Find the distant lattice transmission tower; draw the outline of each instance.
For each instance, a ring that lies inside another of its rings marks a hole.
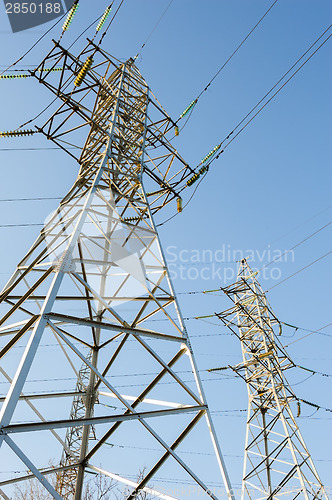
[[[291,402],[299,403],[286,380],[284,372],[294,365],[281,345],[275,337],[274,328],[280,324],[271,309],[264,293],[256,278],[257,273],[251,270],[245,259],[240,264],[237,283],[222,289],[234,304],[232,308],[218,315],[221,320],[240,339],[244,362],[232,368],[246,381],[249,400],[247,420],[242,493],[242,499],[302,499],[310,500],[328,498],[301,434],[291,408]]]
[[[154,215],[175,199],[180,210],[180,192],[194,173],[167,139],[174,131],[175,124],[155,98],[132,60],[122,63],[109,55],[90,40],[77,58],[57,43],[32,74],[57,97],[58,107],[39,131],[78,161],[80,168],[77,180],[46,223],[37,239],[20,263],[1,293],[0,347],[1,375],[9,386],[0,413],[0,468],[9,463],[12,470],[25,469],[25,473],[0,479],[1,490],[35,477],[55,499],[81,499],[91,474],[100,473],[126,488],[126,498],[133,499],[141,490],[157,498],[172,499],[174,495],[165,493],[163,479],[174,478],[195,486],[197,496],[219,498],[202,478],[206,472],[201,462],[181,453],[182,442],[200,451],[209,440],[213,454],[212,481],[223,481],[228,498],[233,497],[190,343],[179,309],[154,222]],[[23,351],[16,364],[10,355]],[[86,145],[80,147],[86,129]]]

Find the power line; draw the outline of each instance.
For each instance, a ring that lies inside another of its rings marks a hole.
[[[18,130],[23,127],[29,124],[33,121],[40,117],[46,110],[50,108],[53,103],[59,98],[57,97],[56,97],[47,105],[36,115],[32,118],[20,125],[17,130]]]
[[[39,39],[16,61],[10,65],[5,67],[5,68],[0,74],[0,76],[8,71],[23,71],[25,70],[10,69],[14,66],[24,58],[52,29],[60,23],[63,18],[68,14],[72,7],[70,7]],[[90,28],[100,20],[103,15],[102,13],[83,31],[80,34],[69,47],[69,50]],[[122,0],[120,5],[112,20],[113,20],[117,13],[120,7],[124,0]],[[33,65],[27,65],[30,67],[36,67]],[[113,1],[111,5],[113,5]]]
[[[298,368],[304,371],[309,372],[311,373],[310,377],[313,375],[317,374],[323,376],[323,377],[332,378],[332,374],[327,374],[329,373],[322,372],[309,368],[303,366],[295,363],[293,361],[289,356],[288,359],[292,364],[291,368]],[[204,371],[212,372],[225,370],[230,369],[234,371],[237,371],[237,366],[226,365],[221,367],[206,370]],[[239,368],[245,368],[244,364],[243,366]],[[298,382],[301,383],[303,382],[308,379],[306,379],[304,381]],[[291,384],[294,385],[299,385],[297,384]]]
[[[304,66],[317,52],[331,37],[332,35],[331,33],[306,60],[296,70],[286,81],[270,98],[237,133],[225,146],[223,150],[218,153],[209,163],[209,165],[223,153],[224,151],[235,139],[258,115],[273,99],[290,81]],[[331,29],[332,25],[330,25],[316,40],[306,51],[280,79],[268,92],[249,112],[237,125],[220,144],[221,145],[231,136],[252,113],[290,72],[300,61],[318,42],[325,34],[325,33]]]
[[[33,49],[49,32],[53,30],[54,27],[58,25],[71,9],[71,7],[66,11],[65,11],[63,15],[47,30],[45,32],[20,58],[13,63],[0,73],[0,77],[2,75],[11,68],[21,61],[26,55],[30,53]]]
[[[85,30],[81,32],[79,36],[74,40],[68,48],[68,51],[90,28],[94,25],[103,17],[103,13],[95,19]],[[110,6],[111,8],[114,2],[112,2]],[[98,32],[96,32],[95,37],[97,33]]]
[[[53,103],[54,103],[58,100],[58,96],[57,96],[36,115],[32,118],[20,125],[17,130],[29,124],[33,121],[40,117],[45,111],[51,107]],[[65,85],[63,90],[66,90],[72,82],[76,76],[72,75],[71,75],[67,81],[67,84]],[[69,48],[79,39],[81,35],[73,42],[73,43]],[[77,149],[72,147],[70,148],[67,149]],[[61,148],[56,148],[59,149]]]
[[[302,244],[327,227],[332,224],[332,220],[330,222],[320,228],[302,240],[291,248],[287,250],[281,255],[274,259],[273,259],[262,267],[256,272],[259,272],[274,262],[280,260],[280,258],[287,254],[294,249]],[[317,262],[322,259],[329,255],[332,251],[331,251],[326,254],[307,265],[291,275],[287,277],[270,288],[266,291],[269,291],[285,281],[286,281]],[[190,291],[186,292],[181,292],[178,294],[189,294],[206,293],[209,291]],[[216,289],[215,292],[219,292]]]
[[[301,365],[295,364],[295,368],[296,367],[305,371],[312,373],[313,375],[317,374],[322,376],[324,377],[331,378],[332,376],[332,374],[328,374],[324,372],[322,372],[305,367],[304,367]]]
[[[99,44],[100,46],[109,29],[113,21],[117,15],[120,9],[124,2],[124,0],[121,0],[119,5],[113,16],[108,24],[108,25],[103,34],[101,37],[100,42],[99,40]]]
[[[257,271],[259,272],[264,269],[273,263],[281,259],[285,255],[299,246],[330,225],[332,222],[331,220],[330,222],[320,228],[308,236],[276,258],[270,261]],[[0,202],[32,201],[57,200],[62,199],[59,197],[40,197],[38,198],[27,198],[5,199],[0,199]],[[308,265],[294,273],[267,290],[268,291],[294,276],[303,270],[330,254],[330,252],[320,258],[314,261]],[[0,225],[0,228],[15,227],[38,226],[40,226],[44,224],[34,223],[36,224],[12,224]],[[180,294],[188,294],[205,293],[205,291],[200,292],[192,291],[187,292],[180,292]],[[164,221],[164,222],[158,225],[162,225],[168,221]],[[187,205],[190,201],[190,198],[187,203]],[[197,190],[199,184],[196,187]],[[192,196],[195,194],[193,192]]]
[[[33,118],[19,127],[20,128],[30,123],[42,115],[58,98],[56,97],[39,113]],[[111,25],[124,1],[125,0],[122,0],[119,5],[115,13],[109,23],[100,40],[98,45],[100,45],[101,44],[103,39]],[[80,34],[69,47],[69,49],[78,41],[85,32],[103,16],[103,14],[102,14],[95,20],[82,32]],[[68,88],[74,78],[74,76],[69,79],[69,80],[67,84],[64,88],[64,90]],[[112,2],[110,6],[111,7],[112,6],[114,2]],[[74,148],[66,148],[69,149],[76,149]]]
[[[26,125],[30,123],[41,116],[57,99],[57,97],[54,99],[35,116],[34,117],[18,127],[19,128],[21,128]],[[69,49],[82,37],[84,33],[90,29],[95,23],[103,17],[103,14],[99,16],[82,32],[80,34],[69,47]],[[122,0],[122,1],[116,12],[113,17],[99,43],[100,44],[105,34],[111,23],[115,17],[124,0]],[[12,65],[13,66],[19,62],[29,51],[26,54]],[[59,19],[59,21],[58,22],[66,15],[68,11]],[[66,88],[70,85],[70,80],[68,83]],[[4,71],[4,72],[8,70],[11,66]],[[42,36],[44,36],[49,32],[47,32]],[[113,1],[110,7],[112,6],[114,2]],[[57,24],[59,24],[57,22],[53,27]],[[60,38],[60,40],[63,34],[63,32]],[[54,148],[55,149],[60,149],[58,148]],[[40,41],[43,37],[41,37]],[[53,149],[53,148],[49,148],[49,149]],[[73,148],[69,148],[67,149],[71,149]],[[3,74],[2,72],[0,75]]]
[[[332,220],[325,225],[320,228],[314,232],[289,249],[287,250],[279,256],[274,258],[257,271],[258,272],[262,271],[264,269],[275,262],[276,262],[293,250],[314,236],[327,227],[331,224],[332,224]]]
[[[259,272],[261,271],[273,263],[276,262],[293,250],[320,232],[331,224],[332,224],[332,220],[317,230],[312,233],[308,236],[283,253],[277,257],[276,257],[255,272]],[[176,215],[175,213],[174,215],[159,225],[162,225]],[[191,197],[187,203],[184,207],[190,202],[195,192],[195,190]],[[228,264],[229,263],[235,263],[238,261],[227,261]],[[206,262],[202,262],[203,266],[208,264]],[[199,184],[196,186],[196,190],[198,188]],[[200,182],[202,181],[204,177],[200,180]],[[222,262],[223,264],[226,263],[226,262]]]
[[[5,69],[5,71],[11,72],[20,71],[18,72],[25,71],[26,71],[26,68],[34,68],[38,65],[31,65],[33,64],[27,65],[25,65],[25,68],[17,69],[10,69],[6,70],[6,68],[10,67],[13,65],[8,66],[8,64],[6,65],[0,65],[0,69]]]
[[[128,445],[124,445],[113,443],[107,443],[108,445],[112,447],[127,448],[140,450],[155,451],[160,451],[160,449],[148,447],[140,447]],[[214,453],[203,452],[197,451],[183,450],[179,450],[180,455],[181,454],[187,454],[209,456],[214,456]],[[243,458],[242,455],[227,454],[223,454],[223,456],[227,457],[238,458]],[[222,412],[246,412],[247,410],[246,409],[240,410],[225,410]],[[214,414],[215,413],[212,409],[209,413]]]
[[[326,257],[332,253],[332,250],[327,253],[305,266],[289,276],[282,280],[277,283],[268,289],[267,288],[266,293],[288,280],[295,276],[304,270],[310,267],[314,264]],[[0,225],[0,228],[21,227],[42,226],[45,224],[39,223],[25,223],[21,224],[6,224]],[[202,290],[203,291],[193,291],[179,292],[178,295],[191,295],[205,293],[210,292]],[[303,240],[293,247],[294,248],[302,243],[332,223],[328,223],[327,225],[321,228],[310,236]],[[43,198],[46,199],[60,199],[58,198]],[[13,200],[0,200],[1,201],[15,201]],[[292,250],[287,250],[283,255],[287,253]],[[219,292],[219,290],[215,290],[214,292]],[[261,269],[261,270],[265,268],[268,264]]]
[[[218,71],[210,81],[207,87],[199,94],[198,99],[216,77],[231,58],[259,24],[276,3],[276,0],[270,7],[259,21],[241,43],[222,67]],[[331,27],[331,24],[329,27],[296,62],[288,71],[263,98],[248,114],[240,123],[241,124],[262,101],[282,80],[296,65],[304,56]],[[279,259],[286,254],[319,232],[332,223],[330,222],[324,226],[282,254],[282,255],[266,264],[262,269]],[[323,256],[286,278],[269,289],[270,290],[276,286],[289,279],[308,267],[330,254],[330,252]],[[33,198],[11,199],[5,199],[0,201],[18,201],[37,200],[62,199],[58,197],[46,197],[44,198]],[[285,86],[289,81],[303,66],[326,42],[332,35],[330,35],[303,64],[296,71],[289,80],[287,80],[283,86]],[[1,225],[0,227],[11,227],[34,226],[39,226],[43,224],[11,224],[9,225]],[[149,38],[170,6],[173,0],[171,1],[154,28],[148,38]],[[28,52],[22,56],[20,60],[51,30],[48,30],[31,48]],[[107,29],[108,29],[111,23],[115,17],[124,0],[122,0]],[[57,148],[35,148],[36,150],[49,149],[59,149]],[[60,19],[49,29],[52,29],[61,19]],[[5,150],[12,150],[15,148],[2,149]],[[201,293],[193,291],[188,293]],[[91,27],[93,23],[91,23],[87,29]],[[227,145],[234,140],[235,136]],[[27,148],[22,148],[22,150],[27,150]],[[277,93],[283,88],[282,86]],[[275,93],[270,100],[276,95]],[[235,131],[238,125],[233,131]],[[74,147],[69,149],[75,149]],[[217,160],[217,157],[213,158]],[[185,206],[189,203],[189,200]],[[101,17],[100,15],[97,20]]]
[[[313,361],[329,361],[332,359],[330,358],[320,358],[322,357],[317,358],[309,357],[311,358],[305,357],[297,357],[297,359],[301,359]],[[60,345],[57,343],[48,343],[46,344],[40,344],[41,348],[57,347]],[[236,354],[223,353],[223,357],[229,357],[238,359],[238,355]],[[25,345],[14,345],[16,346],[12,346],[11,350],[25,349]],[[200,355],[209,356],[219,356],[219,354],[213,353],[214,354],[209,353],[205,353],[200,351]],[[73,342],[73,345],[77,346],[81,346],[83,345],[79,342]],[[134,339],[127,339],[126,343],[127,342],[134,342]],[[190,335],[190,338],[197,337],[196,335]],[[207,334],[206,336],[213,336],[213,334]],[[221,334],[214,334],[215,335],[217,336]],[[162,351],[165,352],[171,352],[169,351]],[[184,318],[185,321],[188,318]],[[330,325],[326,325],[324,328]],[[205,335],[198,335],[200,336],[204,336]],[[286,348],[289,344],[285,346]],[[191,318],[194,319],[196,318]]]
[[[174,0],[170,0],[170,1],[166,8],[163,12],[154,26],[152,30],[148,36],[145,41],[140,48],[138,52],[134,58],[134,62],[136,60],[142,51],[146,44],[149,40],[156,29],[160,23],[163,18],[170,7]]]
[[[278,81],[248,113],[216,147],[196,166],[195,171],[205,162],[205,172],[200,181],[204,178],[207,173],[212,162],[218,159],[225,150],[239,135],[260,113],[278,94],[305,65],[332,36],[331,34],[321,43],[315,51],[311,53],[309,57],[299,66],[283,84],[258,110],[244,125],[235,135],[232,134],[248,119],[257,108],[285,78],[298,64],[307,54],[331,28],[331,24],[314,42],[297,60],[291,67]],[[170,220],[179,215],[179,213],[176,213],[170,217],[159,225],[163,225]],[[186,182],[179,192],[181,192],[189,186]],[[221,151],[220,150],[221,146],[229,139],[230,139]],[[209,156],[213,157],[208,162],[206,161]],[[192,195],[189,201],[194,197]],[[187,203],[183,208],[184,208],[189,204]],[[196,191],[198,186],[197,186],[195,190]]]
[[[329,206],[325,208],[319,212],[302,222],[298,225],[289,231],[271,242],[271,244],[276,242],[277,241],[278,241],[284,237],[290,235],[288,234],[292,233],[300,227],[301,227],[309,222],[315,218],[328,210],[332,207],[332,205],[329,205]]]
[[[26,201],[35,201],[54,200],[60,200],[63,198],[59,197],[39,197],[35,198],[14,198],[4,199],[0,199],[0,202],[9,202]]]
[[[277,286],[293,277],[301,272],[327,256],[332,253],[332,251],[329,251],[329,252],[320,257],[302,268],[297,271],[291,275],[280,281],[271,287],[267,290],[266,289],[266,293],[268,292]]]
[[[195,188],[188,201],[183,205],[182,210],[183,211],[189,204],[192,200],[200,184],[206,176],[207,172],[201,177],[201,178]],[[171,216],[167,219],[160,223],[155,226],[159,227],[162,226],[171,220],[178,215],[179,215],[179,212],[177,212]]]
[[[330,38],[332,35],[331,33],[322,43],[304,62],[290,77],[272,96],[258,111],[239,131],[225,146],[224,149],[211,159],[207,167],[215,160],[219,158],[219,157],[224,151],[233,141],[265,107],[284,87],[300,70],[313,56]],[[219,147],[227,140],[264,100],[274,89],[289,73],[299,62],[316,44],[332,26],[331,24],[316,40],[306,51],[268,92],[249,112],[237,125],[219,145]],[[122,0],[119,6],[103,36],[107,33],[106,32],[121,6],[124,0]],[[176,216],[178,212],[165,221],[159,224],[160,225],[164,224]],[[189,203],[193,197],[191,195],[190,201],[183,207],[185,208]],[[183,189],[188,186],[184,186]],[[205,174],[201,180],[204,178]],[[202,164],[200,163],[198,166]]]
[[[318,405],[312,402],[298,397],[291,390],[291,393],[295,399],[295,400],[316,408],[317,410],[321,409],[327,412],[331,412],[332,414],[332,409],[324,406]],[[63,377],[65,378],[51,379],[39,379],[27,380],[27,384],[28,383],[48,382],[78,380],[73,377]],[[224,375],[216,378],[200,379],[204,382],[213,382],[226,379],[241,380],[241,378],[237,375],[232,376],[230,375]],[[117,388],[124,388],[145,386],[145,384],[126,384],[122,385],[117,385]],[[171,381],[167,382],[161,382],[160,385],[169,385],[177,383],[176,381]],[[0,384],[10,384],[7,380],[6,382],[0,382]],[[183,382],[187,383],[191,382],[191,380],[183,380]],[[209,370],[199,370],[200,372]],[[122,374],[118,377],[123,376]],[[242,411],[241,409],[237,411]]]
[[[297,329],[297,330],[301,330],[310,332],[310,333],[304,336],[289,343],[285,346],[285,348],[303,339],[308,337],[315,333],[317,333],[330,337],[332,336],[326,333],[323,333],[320,331],[332,325],[332,323],[330,323],[324,326],[317,330],[312,331],[304,328],[300,328],[286,323],[287,325]]]
[[[65,378],[60,378],[54,379],[56,378],[46,379],[35,379],[25,381],[28,383],[51,382],[62,381],[76,381],[78,378],[70,377],[63,377]],[[237,376],[228,375],[224,375],[216,378],[201,379],[201,381],[206,382],[216,381],[221,380],[239,380],[241,379]],[[117,388],[141,387],[147,385],[144,383],[142,384],[127,384],[117,385]],[[176,384],[176,381],[171,381],[167,382],[160,382],[161,385],[167,385]],[[185,384],[193,382],[192,378],[191,380],[182,380]],[[6,384],[10,385],[8,381],[0,382],[1,385]]]
[[[222,65],[214,75],[205,87],[192,102],[195,106],[196,105],[201,96],[206,92],[213,82],[230,61],[235,55],[241,47],[255,30],[263,20],[277,2],[279,0],[275,0],[273,3],[267,10],[255,25],[245,37],[229,57]],[[190,115],[187,120],[185,124],[187,123],[191,115]],[[181,118],[181,117],[175,122],[176,124]],[[193,108],[190,110],[193,111]]]
[[[217,378],[218,379],[213,379],[216,380],[221,380]]]
[[[312,402],[298,397],[293,391],[291,387],[287,384],[285,387],[299,404],[301,402],[309,406],[316,408],[316,412],[317,411],[321,409],[327,412],[331,412],[332,414],[332,409]],[[215,368],[207,370],[209,373],[223,370],[222,371],[228,368],[229,368],[236,372],[237,373],[238,369],[237,371],[236,367],[229,366],[225,367]],[[310,378],[314,373],[310,370],[300,366],[296,365],[293,363],[294,365],[307,371],[311,371],[313,373],[307,378]],[[237,374],[239,378],[246,380],[244,379],[246,378]],[[323,374],[326,376],[330,376],[331,375]],[[299,382],[301,383],[308,379],[304,379],[306,380]],[[289,357],[288,359],[292,362],[292,361]],[[295,385],[299,385],[297,384],[292,384]]]
[[[132,446],[127,444],[123,445],[115,443],[107,443],[109,446],[114,447],[126,448],[142,450],[155,451],[160,451],[160,449],[148,447],[140,447]],[[213,453],[204,452],[189,450],[179,450],[179,454],[186,454],[214,456]],[[236,409],[234,410],[226,410],[216,411],[210,410],[211,415],[212,414],[232,412],[247,412],[247,409]],[[227,454],[222,455],[229,458],[243,458],[243,455]],[[328,462],[332,461],[332,459],[321,459],[318,461],[323,461]]]
[[[311,330],[303,327],[292,325],[292,324],[281,321],[279,322],[282,324],[288,326],[295,329],[295,330],[311,332],[307,335],[290,343],[283,347],[287,347],[292,344],[307,337],[308,336],[315,333],[318,333],[325,336],[332,337],[329,333],[324,333],[320,331],[332,325],[332,323],[330,323],[320,328],[315,330]],[[210,315],[202,316],[201,317],[197,316],[192,318],[184,318],[186,321],[190,319],[203,320],[201,319],[207,318],[211,318],[216,317],[215,313]],[[190,291],[186,292],[181,292],[176,295],[186,294],[190,295],[191,294],[204,294],[208,292],[209,291]]]
[[[279,260],[284,256],[324,229],[330,225],[332,222],[331,220],[330,222],[320,228],[311,234],[289,249],[279,256],[275,258],[270,261],[257,271],[258,273],[273,263]],[[33,197],[29,198],[18,198],[0,199],[0,202],[8,202],[29,201],[40,201],[57,200],[61,200],[63,197]],[[9,227],[21,227],[21,225],[9,225]],[[159,226],[165,224],[167,220],[162,223],[157,225]],[[236,263],[236,261],[226,261],[229,263]],[[207,262],[202,262],[201,265],[207,265]],[[8,225],[0,226],[1,227],[8,227]],[[190,198],[186,205],[190,202]],[[199,184],[196,187],[197,190]],[[226,262],[222,262],[224,265]],[[58,149],[57,147],[53,149]],[[176,215],[174,213],[173,217]],[[193,192],[192,198],[194,194]]]
[[[28,223],[26,224],[6,224],[0,225],[0,228],[19,227],[23,227],[40,226],[44,226],[44,224],[40,223]]]
[[[53,150],[62,151],[62,149],[58,147],[39,147],[35,148],[31,147],[33,148],[0,148],[0,151],[36,151]],[[73,150],[79,149],[81,148],[75,147],[68,147],[67,149]],[[32,121],[36,118],[34,118],[29,121]],[[46,109],[46,108],[43,111],[43,113]]]

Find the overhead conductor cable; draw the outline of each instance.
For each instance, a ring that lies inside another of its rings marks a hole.
[[[196,168],[197,169],[208,160],[207,167],[209,167],[212,162],[217,159],[234,140],[254,119],[278,94],[289,82],[317,52],[332,36],[331,34],[319,45],[315,51],[310,54],[307,58],[276,91],[258,110],[228,142],[221,151],[219,151],[223,143],[230,138],[230,137],[240,126],[267,97],[297,65],[303,58],[318,42],[332,27],[331,24],[314,42],[279,80],[249,112],[221,142],[203,158]],[[186,182],[186,184],[182,189],[186,187],[190,187],[193,183],[197,181],[201,174],[200,175],[201,168]]]
[[[194,107],[197,103],[199,99],[208,89],[212,83],[235,55],[241,47],[255,30],[263,20],[277,2],[279,0],[275,0],[272,4],[263,15],[256,24],[250,31],[237,47],[229,57],[218,70],[211,79],[202,91],[198,95],[189,105],[182,113],[176,122],[177,123],[179,121],[191,111],[192,111]]]

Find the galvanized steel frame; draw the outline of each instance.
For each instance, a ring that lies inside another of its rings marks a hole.
[[[81,499],[84,485],[84,472],[89,468],[114,478],[114,473],[97,468],[91,461],[96,453],[125,420],[137,420],[156,440],[164,450],[163,455],[138,484],[117,475],[118,480],[134,487],[130,499],[140,490],[168,498],[147,485],[170,456],[208,496],[216,500],[214,494],[180,457],[175,450],[203,416],[206,420],[219,468],[228,498],[233,499],[233,494],[189,339],[172,285],[153,216],[158,211],[178,196],[186,180],[193,172],[165,136],[175,125],[153,96],[132,60],[122,64],[90,41],[76,58],[56,42],[54,48],[32,74],[63,102],[40,131],[79,161],[80,171],[77,180],[22,261],[0,295],[0,303],[7,304],[8,310],[0,321],[0,337],[11,336],[0,352],[0,360],[26,335],[30,336],[14,377],[10,382],[10,388],[1,408],[0,419],[0,447],[4,440],[30,470],[31,474],[0,482],[1,486],[36,477],[55,498],[70,498]],[[116,266],[110,250],[115,229],[120,225],[126,228],[128,235],[123,247],[133,234],[142,247],[140,261],[148,254],[156,262],[156,266],[145,266],[149,273],[155,269],[160,275],[156,282],[146,277],[145,296],[129,296],[138,308],[134,320],[126,321],[111,305],[112,301],[129,300],[123,294],[130,272],[112,296],[106,294],[106,283],[111,267]],[[78,356],[83,362],[75,391],[29,395],[22,392],[45,329],[52,332],[72,367],[71,356]],[[106,378],[119,354],[125,349],[128,338],[133,338],[160,366],[159,372],[130,405],[128,397],[121,395]],[[8,434],[37,431],[47,428],[64,448],[60,466],[50,470],[39,471]],[[184,414],[189,412],[195,415],[169,446],[146,420],[157,416]],[[69,397],[74,397],[70,420],[64,421],[45,419],[30,400]],[[146,397],[166,375],[170,376],[192,401],[188,406]],[[107,394],[99,389],[102,383],[126,409],[122,415],[93,416],[97,397]],[[90,128],[88,137],[79,157],[75,157],[62,138],[86,127]],[[19,425],[11,423],[19,401],[25,401],[42,422]],[[189,358],[197,389],[192,390],[173,369],[185,353]],[[178,351],[167,362],[144,339],[157,339],[178,346]],[[172,334],[141,328],[140,324],[161,313],[174,330]],[[57,304],[81,301],[86,302],[87,318],[56,312]],[[100,60],[89,71],[81,87],[72,87],[73,80],[82,67],[85,58],[92,55]],[[98,352],[115,340],[120,342],[102,372],[98,368]],[[89,440],[93,427],[102,422],[114,423],[90,450]],[[91,342],[69,331],[72,325],[90,328]],[[50,65],[64,67],[56,84],[44,69]],[[70,295],[61,294],[60,289],[68,277],[79,292]],[[142,402],[170,408],[137,413],[136,407]],[[103,258],[97,257],[87,250],[87,243],[102,248]],[[91,349],[87,357],[72,343],[72,339]],[[99,236],[85,234],[84,229],[87,221],[93,225]],[[44,476],[57,473],[56,492]],[[146,193],[143,181],[144,176],[156,186],[150,193]],[[62,427],[68,427],[65,442],[55,430]],[[148,104],[160,118],[152,120],[147,112]],[[92,110],[83,100],[92,96],[95,100]],[[109,332],[110,338],[100,344],[101,332]],[[69,120],[78,118],[83,122],[70,127]],[[91,284],[96,275],[99,280],[99,291]],[[176,313],[176,321],[168,312],[172,305]],[[7,322],[17,315],[20,321]],[[23,286],[27,289],[20,294],[16,292]],[[118,218],[110,218],[115,209]],[[155,156],[155,147],[160,148]]]
[[[239,265],[238,278],[237,282],[222,289],[235,305],[217,316],[241,342],[243,362],[231,368],[246,382],[248,391],[248,405],[241,500],[263,499],[302,498],[309,500],[328,498],[300,431],[290,405],[298,401],[285,376],[284,371],[295,366],[274,334],[274,327],[280,328],[280,324],[273,312],[256,277],[257,273],[252,270],[244,258]]]

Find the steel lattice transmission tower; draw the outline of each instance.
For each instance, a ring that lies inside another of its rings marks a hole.
[[[287,382],[284,371],[295,366],[275,335],[274,329],[280,325],[270,306],[262,289],[256,278],[257,272],[252,271],[246,260],[242,260],[239,267],[237,282],[222,289],[234,304],[232,308],[218,315],[221,320],[241,341],[243,363],[232,368],[244,379],[247,385],[249,401],[247,419],[242,490],[242,499],[288,499],[303,498],[308,500],[328,498],[302,436],[291,408],[291,403],[300,404]]]
[[[197,423],[211,439],[216,459],[213,482],[222,478],[229,498],[233,496],[188,336],[183,322],[160,243],[153,215],[176,199],[193,172],[167,139],[176,126],[155,98],[132,60],[121,63],[90,41],[77,57],[55,42],[53,49],[32,74],[57,97],[58,107],[39,131],[79,161],[80,168],[77,180],[46,223],[37,239],[20,263],[1,293],[0,350],[1,372],[9,386],[0,413],[0,456],[20,460],[29,473],[0,481],[1,489],[19,481],[37,478],[54,498],[82,498],[88,472],[100,473],[129,488],[128,499],[143,491],[164,499],[173,497],[157,490],[159,470],[171,478],[180,476],[195,485],[198,494],[218,498],[201,477],[202,463],[192,463],[177,452],[189,434],[189,443],[200,450],[204,444],[197,433]],[[23,348],[23,353],[15,368],[9,357],[14,347]],[[60,465],[48,465],[47,460],[62,451]],[[129,377],[128,394],[122,394],[123,377]],[[30,378],[39,380],[39,390],[31,390]],[[145,471],[139,482],[135,479],[140,467]],[[79,144],[86,129],[87,137],[83,149]],[[63,70],[57,73],[49,70],[60,65]],[[55,487],[48,479],[56,474]],[[43,349],[49,345],[53,346],[50,354]]]

